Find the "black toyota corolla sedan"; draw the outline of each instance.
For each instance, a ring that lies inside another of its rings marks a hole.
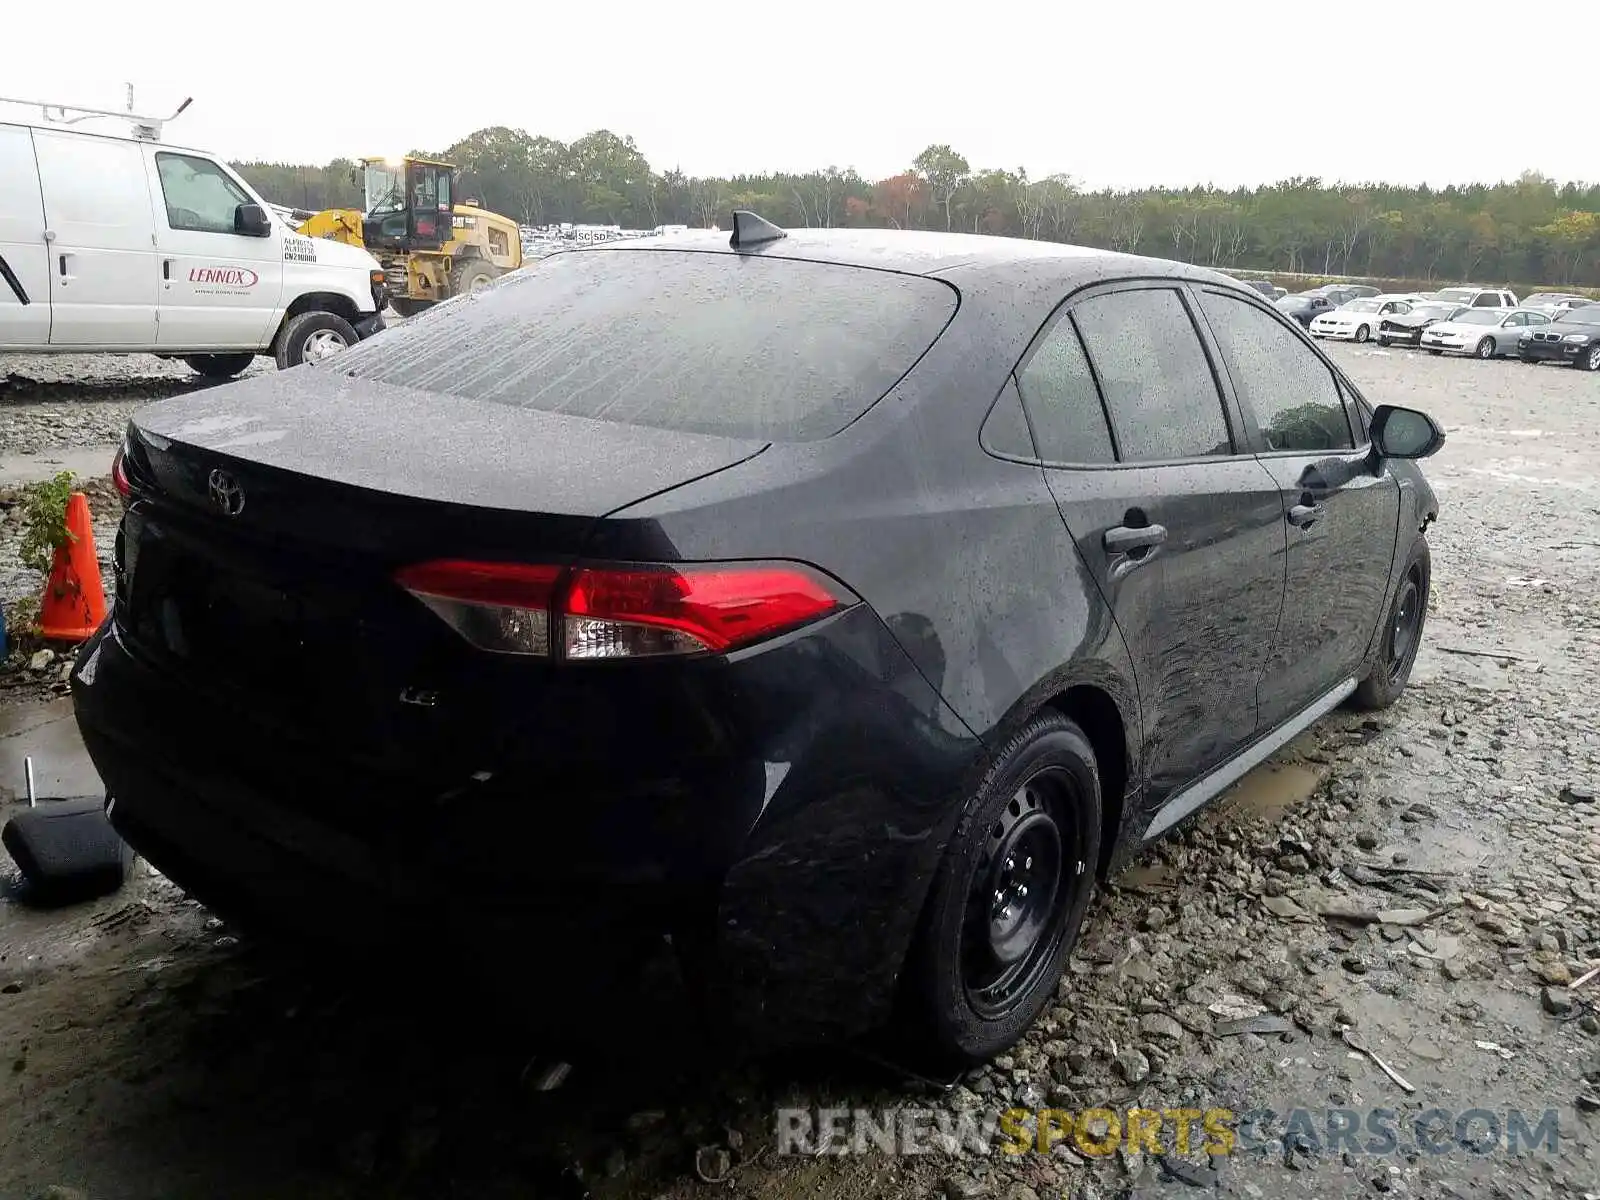
[[[1223,275],[1177,264],[1019,239],[860,231],[781,231],[741,213],[734,233],[608,245],[559,254],[324,362],[159,402],[134,416],[114,472],[127,504],[115,548],[115,613],[77,658],[73,698],[117,828],[165,874],[240,923],[317,938],[411,941],[440,929],[530,990],[580,989],[586,962],[670,941],[723,1028],[761,1043],[896,1027],[932,1058],[972,1063],[1010,1046],[1053,996],[1095,884],[1341,702],[1382,708],[1405,688],[1427,611],[1433,495],[1414,461],[1437,450],[1443,434],[1424,414],[1369,403],[1272,303]]]

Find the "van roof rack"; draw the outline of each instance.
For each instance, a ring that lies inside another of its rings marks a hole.
[[[0,104],[12,104],[40,107],[45,123],[74,125],[83,121],[98,118],[124,119],[130,123],[132,135],[136,140],[159,141],[163,125],[179,116],[192,102],[192,97],[185,99],[169,117],[141,116],[132,111],[132,88],[130,84],[128,91],[128,109],[124,112],[19,98],[0,97]]]

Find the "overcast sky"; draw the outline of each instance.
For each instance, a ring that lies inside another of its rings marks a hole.
[[[632,136],[655,168],[706,174],[851,165],[873,179],[899,171],[928,143],[951,142],[975,167],[1025,167],[1034,178],[1063,171],[1088,186],[1255,184],[1300,174],[1332,179],[1442,183],[1510,178],[1531,167],[1563,180],[1598,176],[1591,136],[1567,137],[1544,107],[1562,88],[1510,99],[1540,76],[1527,44],[1512,34],[1518,20],[1570,25],[1578,8],[1518,10],[1498,0],[1405,4],[1232,0],[971,3],[823,6],[834,16],[806,15],[798,4],[445,4],[392,0],[350,8],[262,0],[11,2],[4,20],[0,95],[123,107],[125,82],[134,82],[140,111],[168,110],[189,94],[195,103],[169,131],[169,139],[241,159],[314,161],[444,147],[481,126],[507,125],[569,141],[599,127]],[[1561,55],[1545,59],[1556,82],[1574,79]]]

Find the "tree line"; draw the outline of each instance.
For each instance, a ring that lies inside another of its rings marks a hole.
[[[1177,259],[1227,269],[1430,281],[1443,280],[1600,286],[1600,184],[1560,183],[1531,170],[1514,181],[1444,187],[1332,183],[1308,176],[1232,191],[1210,187],[1085,190],[1066,174],[1034,179],[1024,169],[976,168],[950,145],[929,145],[899,174],[875,181],[836,166],[808,172],[706,177],[653,169],[633,140],[602,129],[568,143],[504,127],[490,127],[426,157],[444,158],[460,168],[459,193],[529,226],[569,221],[646,228],[670,224],[725,228],[733,208],[747,208],[788,227],[864,227],[951,230],[1046,239]],[[233,164],[268,200],[305,209],[359,206],[361,193],[349,159],[320,166],[249,162]]]

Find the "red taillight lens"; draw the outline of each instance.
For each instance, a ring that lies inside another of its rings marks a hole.
[[[132,490],[131,482],[126,471],[125,458],[125,445],[118,448],[114,456],[111,468],[111,478],[116,489],[124,500],[131,498]]]
[[[440,561],[407,568],[396,579],[476,647],[499,652],[593,660],[727,652],[813,621],[857,602],[857,598],[831,579],[801,563],[682,564],[673,566],[582,567],[569,571],[547,566]]]
[[[712,566],[695,564],[677,567],[585,568],[576,571],[565,593],[561,612],[566,658],[608,658],[730,650],[827,615],[845,605],[836,585],[818,573],[796,564],[732,564]]]

